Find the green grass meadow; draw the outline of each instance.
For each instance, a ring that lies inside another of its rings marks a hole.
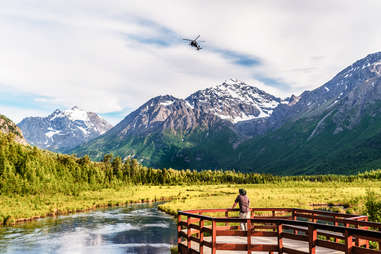
[[[365,203],[367,193],[372,192],[381,197],[381,181],[363,180],[351,183],[335,182],[289,182],[273,184],[258,184],[236,185],[235,184],[175,186],[130,185],[118,188],[112,188],[93,191],[82,191],[76,195],[58,194],[23,195],[0,195],[0,224],[12,225],[17,222],[22,222],[34,218],[86,211],[100,207],[109,206],[122,206],[133,203],[144,202],[167,201],[159,206],[160,210],[176,216],[177,211],[184,210],[210,208],[231,208],[238,193],[238,188],[246,188],[248,197],[251,201],[251,207],[271,208],[276,207],[287,207],[313,209],[312,204],[322,204],[339,205],[329,207],[333,211],[357,214],[366,214]]]
[[[362,214],[366,213],[365,204],[367,192],[372,192],[381,197],[381,181],[360,181],[362,182],[344,183],[327,182],[323,183],[299,182],[288,182],[280,184],[231,185],[217,185],[203,186],[203,189],[207,189],[208,195],[196,197],[188,197],[184,200],[174,200],[160,205],[159,208],[167,213],[175,215],[177,211],[184,210],[210,208],[231,208],[238,193],[238,188],[246,188],[248,196],[251,202],[251,207],[264,208],[273,208],[277,207],[286,208],[298,208],[313,209],[312,204],[325,204],[334,205],[329,208],[334,211],[355,214]],[[188,188],[196,188],[194,186]]]

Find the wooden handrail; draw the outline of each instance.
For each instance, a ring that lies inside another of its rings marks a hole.
[[[316,247],[319,246],[334,250],[344,251],[346,253],[374,253],[381,254],[380,250],[373,250],[369,249],[369,241],[374,241],[381,245],[381,232],[368,229],[369,227],[380,230],[381,224],[367,221],[367,216],[340,214],[330,212],[288,208],[251,208],[250,211],[271,212],[273,216],[257,216],[247,219],[243,219],[235,217],[214,217],[202,215],[202,213],[223,213],[227,216],[230,211],[238,211],[238,209],[214,209],[192,210],[182,211],[178,212],[178,239],[179,253],[203,253],[205,246],[210,247],[213,254],[218,250],[245,250],[249,253],[257,251],[265,251],[283,253],[308,253],[289,249],[284,247],[284,238],[288,238],[303,241],[309,242],[309,253],[316,253]],[[246,236],[247,240],[246,244],[237,244],[216,242],[218,236]],[[251,244],[251,238],[256,236],[267,237],[277,237],[276,245],[262,244]],[[246,223],[247,227],[247,231],[233,230],[237,226],[229,226],[229,223]],[[312,220],[310,221],[301,221],[297,219],[301,212],[302,213],[309,216],[302,216]],[[277,216],[276,212],[288,212],[291,216]],[[199,243],[199,249],[195,250],[191,242]],[[205,240],[205,232],[211,236],[211,241]],[[182,216],[186,217],[186,223],[181,220]],[[182,238],[186,239],[186,246],[182,242]],[[320,222],[327,222],[333,225],[328,225]],[[339,239],[343,239],[345,244],[341,243]],[[318,238],[319,235],[327,239]],[[303,234],[298,234],[297,229]],[[334,237],[334,242],[329,240]],[[286,232],[283,225],[286,225]],[[338,224],[343,222],[343,226]],[[266,231],[257,231],[261,229]]]

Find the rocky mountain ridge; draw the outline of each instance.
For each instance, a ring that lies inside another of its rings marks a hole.
[[[19,143],[25,145],[27,145],[28,144],[24,138],[22,131],[17,127],[15,123],[5,116],[0,114],[0,132],[6,134],[13,134],[14,136],[14,140]]]

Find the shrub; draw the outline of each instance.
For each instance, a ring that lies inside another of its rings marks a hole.
[[[366,209],[366,212],[369,217],[369,219],[370,221],[381,222],[381,200],[377,197],[376,193],[372,192],[373,191],[368,191],[366,197],[366,201],[365,205]]]

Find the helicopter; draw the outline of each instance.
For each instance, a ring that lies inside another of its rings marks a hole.
[[[182,40],[189,41],[189,45],[192,47],[194,47],[198,50],[202,49],[199,43],[202,42],[206,42],[204,41],[197,41],[200,36],[199,34],[195,39],[191,40],[192,39],[184,39]]]

